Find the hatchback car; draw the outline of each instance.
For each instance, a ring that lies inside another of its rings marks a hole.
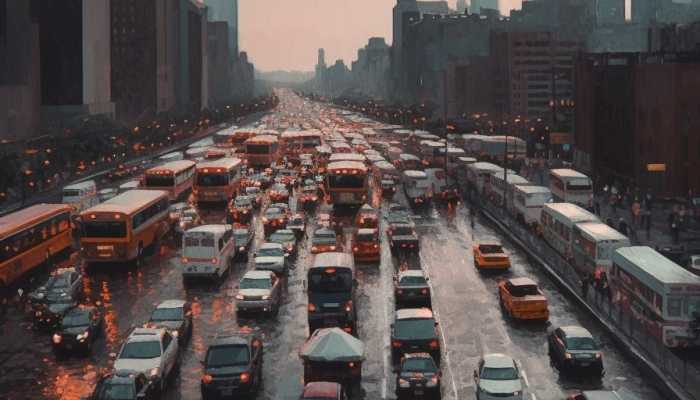
[[[438,367],[429,353],[408,353],[403,356],[401,360],[397,371],[396,392],[398,399],[415,397],[437,399],[441,398],[440,385],[441,374]]]
[[[284,248],[278,243],[271,243],[267,242],[262,245],[254,255],[254,264],[256,269],[259,270],[271,271],[279,275],[286,274],[288,269],[287,262],[287,256],[284,251]]]
[[[297,251],[296,241],[296,237],[295,233],[291,230],[287,229],[281,229],[272,234],[271,234],[268,240],[272,243],[278,243],[282,245],[284,250],[287,255],[292,257],[296,255]]]
[[[422,270],[409,269],[398,272],[394,280],[394,284],[395,302],[398,307],[406,305],[431,307],[431,292],[428,283],[428,279],[424,274]]]
[[[203,373],[200,386],[202,399],[233,399],[245,395],[254,395],[260,388],[263,378],[263,341],[257,336],[228,336],[226,337],[218,337],[208,348],[203,363]]]
[[[299,201],[302,208],[306,210],[310,210],[317,206],[319,201],[319,191],[317,185],[308,185],[303,187],[299,196]]]
[[[153,400],[159,398],[158,388],[156,384],[147,378],[145,374],[141,372],[125,370],[113,371],[100,377],[92,393],[83,400]]]
[[[175,226],[175,233],[182,235],[186,231],[191,228],[197,227],[203,223],[203,221],[195,207],[189,206],[181,212],[179,217],[178,222]]]
[[[297,239],[300,239],[305,235],[306,223],[305,219],[304,214],[300,213],[294,213],[290,218],[287,224],[286,228],[292,231],[295,235]]]
[[[80,296],[82,288],[82,274],[76,268],[70,267],[57,269],[47,280],[45,284],[39,287],[35,290],[29,293],[29,298],[32,303],[38,303],[47,302],[49,297],[60,295],[65,295],[77,300]]]
[[[398,360],[402,355],[407,353],[426,352],[430,354],[436,362],[440,362],[440,344],[438,332],[438,324],[433,315],[432,311],[427,308],[408,308],[396,310],[394,321],[391,327],[391,336],[392,356],[393,360]]]
[[[263,312],[276,314],[279,310],[281,303],[281,287],[280,280],[273,271],[256,270],[246,272],[240,282],[238,294],[235,296],[236,300],[236,309],[239,314],[250,312]]]
[[[99,334],[102,324],[102,318],[95,307],[79,306],[70,309],[63,317],[56,331],[52,337],[52,343],[54,352],[59,355],[75,352],[90,353],[94,341]]]
[[[243,195],[239,195],[233,200],[231,202],[229,206],[229,218],[230,222],[235,223],[248,224],[251,220],[253,216],[254,208],[253,201],[251,197]]]
[[[161,392],[165,389],[167,381],[177,364],[180,350],[178,343],[168,331],[162,328],[136,328],[131,333],[121,348],[114,363],[114,370],[131,370],[146,374],[150,379],[154,381]]]
[[[335,231],[327,228],[322,228],[315,230],[312,236],[311,243],[312,244],[311,251],[312,254],[316,254],[326,252],[332,252],[341,251],[342,246],[339,242],[338,237]]]
[[[400,223],[392,223],[387,230],[387,234],[392,254],[406,253],[410,253],[419,251],[419,238],[412,224]]]
[[[473,372],[476,388],[476,396],[478,400],[500,400],[504,399],[513,400],[522,400],[524,397],[520,371],[515,361],[510,357],[503,354],[496,353],[485,355],[479,362],[478,369]]]
[[[548,347],[550,356],[552,360],[560,369],[568,371],[589,371],[600,376],[604,372],[602,354],[600,347],[589,331],[583,327],[575,326],[564,326],[552,330],[548,337]]]
[[[246,187],[244,190],[244,194],[249,197],[251,198],[254,208],[258,208],[262,205],[263,199],[263,194],[260,188],[256,186],[249,186],[251,187]]]
[[[171,332],[172,335],[176,337],[181,345],[185,343],[191,336],[193,328],[193,315],[190,302],[183,300],[165,300],[159,304],[151,314],[147,326],[153,328],[164,328]]]

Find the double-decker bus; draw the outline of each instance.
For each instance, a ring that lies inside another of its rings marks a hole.
[[[193,185],[196,162],[189,160],[179,160],[165,163],[145,171],[143,188],[167,191],[169,194],[169,200],[173,202],[186,196],[191,192]]]
[[[81,249],[84,260],[89,263],[106,262],[125,262],[134,260],[141,261],[145,249],[151,246],[168,233],[170,229],[169,216],[169,193],[161,190],[145,190],[135,189],[119,195],[103,203],[84,211],[80,216],[82,233],[81,238]]]
[[[270,135],[261,135],[247,139],[244,144],[244,156],[247,162],[247,165],[253,167],[268,167],[276,163],[280,157],[280,151],[277,137]]]
[[[573,203],[586,208],[591,207],[592,197],[592,183],[589,177],[577,171],[570,169],[552,169],[550,172],[550,189],[556,201]]]
[[[228,203],[234,196],[238,189],[242,178],[241,169],[243,164],[241,160],[237,158],[222,158],[216,160],[201,162],[196,165],[196,175],[193,192],[197,203],[213,203],[224,202]]]
[[[574,204],[568,203],[549,203],[543,205],[540,224],[545,241],[556,250],[559,254],[568,259],[573,256],[572,251],[573,233],[574,225],[583,222],[600,222],[598,218],[593,214],[582,208]]]
[[[641,323],[649,335],[658,339],[668,347],[697,347],[700,343],[699,329],[700,325],[700,278],[668,259],[651,248],[644,246],[621,247],[612,254],[612,269],[609,275],[609,280],[613,302],[617,303],[623,311]]]
[[[4,216],[0,218],[0,288],[10,285],[24,274],[46,262],[50,262],[52,255],[62,252],[70,247],[72,239],[71,213],[73,209],[70,205],[62,204],[38,204]]]
[[[363,163],[355,161],[340,161],[328,163],[325,181],[325,186],[326,192],[330,197],[331,202],[335,206],[357,207],[361,206],[367,201],[369,189],[368,174],[368,169]]]

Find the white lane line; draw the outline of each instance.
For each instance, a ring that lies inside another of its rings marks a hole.
[[[537,400],[537,398],[535,394],[533,392],[531,395],[531,399],[533,400]]]
[[[444,333],[445,327],[442,325],[438,329],[442,343],[442,346],[444,350],[444,360],[450,376],[451,385],[454,397],[454,399],[458,400],[458,392],[454,374],[451,365],[447,343]],[[442,321],[439,316],[439,305],[437,299],[436,292],[432,284],[432,278],[427,281],[430,288],[432,307],[432,309],[437,322],[438,321],[442,324]],[[419,256],[421,260],[421,264],[425,269],[429,277],[430,275],[430,269],[429,264],[424,261],[423,257],[424,251],[421,251]]]
[[[529,382],[526,371],[523,369],[521,369],[521,373],[524,381],[525,382],[525,386],[529,388],[530,387]]]

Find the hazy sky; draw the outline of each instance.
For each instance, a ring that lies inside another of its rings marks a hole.
[[[317,48],[326,48],[326,63],[331,64],[341,57],[348,66],[356,57],[357,49],[365,45],[369,37],[376,36],[384,37],[390,44],[392,33],[392,9],[397,0],[239,0],[240,45],[242,50],[248,52],[249,57],[258,69],[267,71],[279,69],[300,70],[313,70],[317,61]],[[521,0],[499,0],[503,12],[520,6]],[[448,0],[450,6],[454,8],[456,0]]]

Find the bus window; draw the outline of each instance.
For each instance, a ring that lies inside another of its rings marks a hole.
[[[270,152],[269,145],[265,144],[264,145],[260,144],[250,144],[246,145],[246,153],[253,154],[266,154]]]
[[[668,305],[667,309],[668,311],[668,315],[671,317],[681,317],[682,300],[678,298],[669,298],[668,301]]]
[[[145,187],[167,187],[174,186],[175,181],[172,175],[168,175],[164,174],[163,175],[147,174],[145,178]]]
[[[364,187],[365,176],[349,175],[330,175],[330,187],[335,188],[360,188]]]
[[[97,238],[117,238],[126,237],[126,222],[122,221],[85,221],[82,225],[83,235],[84,237]]]
[[[215,173],[217,174],[205,173],[207,174],[197,174],[197,185],[202,186],[226,186],[228,183],[228,176],[224,174]]]

